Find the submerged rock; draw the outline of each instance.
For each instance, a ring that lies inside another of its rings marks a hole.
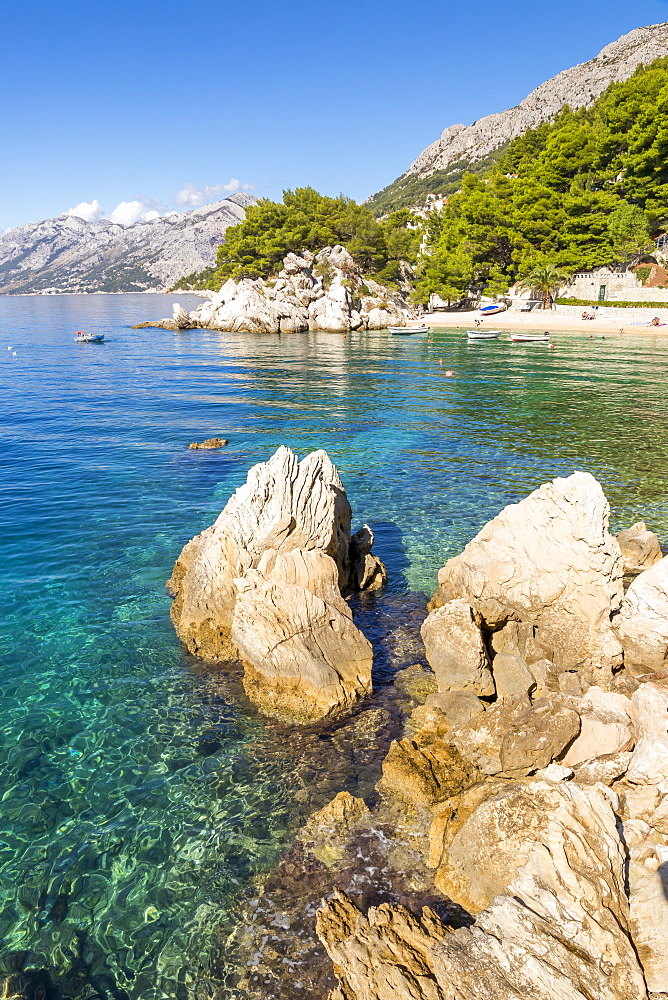
[[[344,853],[346,841],[352,829],[358,824],[370,816],[370,812],[363,799],[357,798],[346,791],[340,791],[332,801],[311,816],[297,836],[299,840],[303,841],[317,858],[325,864],[340,860]]]
[[[342,713],[371,690],[372,646],[353,623],[349,607],[341,595],[351,588],[349,549],[351,510],[342,484],[325,451],[314,452],[300,462],[288,448],[279,448],[269,461],[252,467],[245,484],[231,497],[215,524],[190,541],[182,550],[167,586],[174,597],[171,614],[177,633],[192,653],[208,661],[221,662],[241,658],[245,666],[244,685],[250,698],[266,713],[291,721],[308,722]]]
[[[611,625],[611,616],[619,610],[622,599],[623,563],[618,543],[608,530],[609,506],[599,483],[588,473],[577,472],[565,479],[557,478],[517,504],[510,505],[484,527],[459,555],[448,562],[439,572],[439,585],[431,605],[439,608],[456,598],[465,599],[480,615],[486,627],[494,631],[513,620],[530,624],[542,649],[560,670],[580,669],[595,676],[602,671],[605,676],[621,664],[621,646]]]
[[[206,450],[212,450],[219,449],[226,446],[229,443],[227,439],[215,437],[213,438],[207,439],[201,442],[191,442],[188,449],[195,450],[201,449]]]

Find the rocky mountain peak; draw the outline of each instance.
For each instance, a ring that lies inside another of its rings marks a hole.
[[[107,219],[91,222],[69,214],[13,228],[0,236],[0,293],[132,291],[168,289],[181,277],[211,266],[228,227],[243,222],[246,207],[256,199],[243,191],[215,203],[185,212],[174,212],[162,217],[125,226]]]
[[[439,139],[426,148],[413,162],[405,173],[390,188],[400,187],[412,178],[429,176],[437,171],[447,171],[456,164],[459,169],[463,163],[473,164],[486,158],[505,143],[528,130],[552,119],[566,104],[575,109],[592,104],[612,82],[626,81],[641,64],[647,65],[658,58],[668,56],[668,22],[634,29],[606,46],[593,59],[561,72],[536,88],[518,105],[508,110],[486,116],[467,126],[460,123],[446,127]]]

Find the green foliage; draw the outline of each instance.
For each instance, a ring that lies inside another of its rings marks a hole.
[[[404,209],[410,208],[424,204],[428,194],[437,193],[448,196],[459,190],[465,172],[484,173],[492,167],[504,150],[505,145],[493,152],[490,156],[472,164],[467,161],[453,163],[445,170],[438,170],[425,177],[413,175],[403,175],[381,191],[371,197],[367,203],[374,216],[379,217]]]
[[[651,265],[647,265],[645,266],[639,266],[634,269],[634,272],[636,276],[641,282],[644,287],[648,279],[649,279],[652,269]]]
[[[626,81],[612,85],[591,107],[573,112],[566,106],[555,120],[523,134],[508,145],[485,176],[467,173],[441,213],[427,224],[427,252],[418,265],[418,299],[425,302],[429,289],[443,295],[460,287],[466,270],[462,262],[466,259],[472,285],[495,295],[548,265],[564,273],[591,269],[640,256],[652,249],[651,230],[660,227],[668,215],[668,57],[640,68]],[[555,292],[551,285],[546,298]]]
[[[215,268],[211,267],[199,272],[194,272],[177,280],[172,287],[171,291],[190,290],[202,290],[211,287],[210,283],[215,273]]]
[[[524,278],[518,284],[518,290],[535,290],[541,293],[543,309],[549,308],[551,304],[552,294],[560,288],[566,281],[568,277],[566,272],[548,263],[536,267]]]
[[[625,301],[607,300],[603,303],[597,300],[587,300],[575,298],[563,297],[559,297],[554,301],[559,305],[588,306],[600,306],[618,308],[631,308],[666,309],[668,306],[668,302],[646,301]]]
[[[420,240],[420,229],[408,228],[417,224],[410,212],[404,211],[393,214],[379,223],[367,208],[346,197],[328,198],[309,187],[285,191],[282,204],[264,199],[249,207],[244,222],[227,230],[225,241],[218,250],[215,272],[210,280],[215,288],[228,278],[265,278],[280,271],[284,257],[288,252],[319,251],[324,247],[339,244],[345,246],[365,272],[381,280],[396,281],[400,260],[416,261]]]
[[[622,201],[611,213],[608,219],[608,229],[614,250],[623,259],[629,257],[643,254],[653,248],[649,224],[646,213],[638,206]]]

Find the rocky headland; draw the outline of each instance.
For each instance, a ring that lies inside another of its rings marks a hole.
[[[337,719],[356,753],[368,754],[368,737],[387,747],[374,786],[355,796],[344,787],[306,821],[276,874],[257,887],[234,937],[247,969],[230,997],[277,997],[288,995],[346,1000],[639,1000],[668,993],[668,576],[658,540],[642,521],[614,537],[609,531],[609,507],[600,485],[586,472],[555,480],[499,513],[438,575],[438,584],[422,626],[422,660],[394,674],[389,687],[402,707],[403,729],[384,742],[389,716],[385,709],[362,710],[371,696],[371,645],[352,619],[350,594],[385,584],[384,567],[371,552],[371,529],[350,535],[350,509],[340,479],[324,451],[299,461],[283,447],[267,462],[254,468],[213,526],[185,546],[171,578],[174,623],[191,652],[224,668],[227,661],[242,660],[246,691],[262,711],[289,725]]]
[[[388,326],[405,326],[407,317],[414,313],[403,296],[362,275],[351,254],[341,246],[325,247],[317,255],[306,250],[301,256],[291,253],[284,258],[283,268],[274,280],[243,278],[237,281],[230,279],[212,297],[190,313],[175,303],[172,318],[138,324],[136,328],[155,327],[177,330],[204,328],[231,332],[272,333],[294,333],[312,330],[341,333],[362,329],[382,329]]]

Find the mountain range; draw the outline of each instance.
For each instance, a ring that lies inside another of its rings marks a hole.
[[[125,226],[103,219],[92,223],[70,214],[9,230],[0,236],[0,293],[59,292],[97,292],[167,290],[180,277],[211,266],[215,261],[218,246],[223,242],[226,229],[243,221],[246,207],[256,201],[253,196],[240,192],[211,205]]]
[[[658,58],[668,56],[668,22],[636,28],[608,45],[593,59],[561,72],[536,88],[518,105],[510,109],[481,118],[469,126],[458,124],[448,126],[437,140],[428,146],[398,179],[368,200],[369,207],[378,216],[403,207],[416,207],[423,204],[427,193],[450,193],[457,188],[465,170],[479,172],[491,164],[512,139],[528,130],[552,119],[567,104],[572,110],[591,105],[610,84],[628,79],[641,64],[647,65]]]
[[[0,236],[0,293],[145,291],[169,289],[178,279],[213,266],[218,246],[224,241],[226,229],[244,220],[246,207],[256,201],[251,194],[238,193],[211,205],[125,226],[104,219],[93,223],[70,214],[9,230]],[[421,207],[429,193],[449,194],[459,188],[464,171],[481,172],[493,163],[514,137],[553,119],[566,104],[574,109],[591,105],[611,83],[627,80],[640,65],[668,55],[668,22],[637,28],[605,47],[594,59],[563,71],[539,86],[514,108],[482,118],[468,126],[457,124],[448,126],[437,140],[428,146],[396,181],[367,200],[370,209],[380,217],[402,207]]]

